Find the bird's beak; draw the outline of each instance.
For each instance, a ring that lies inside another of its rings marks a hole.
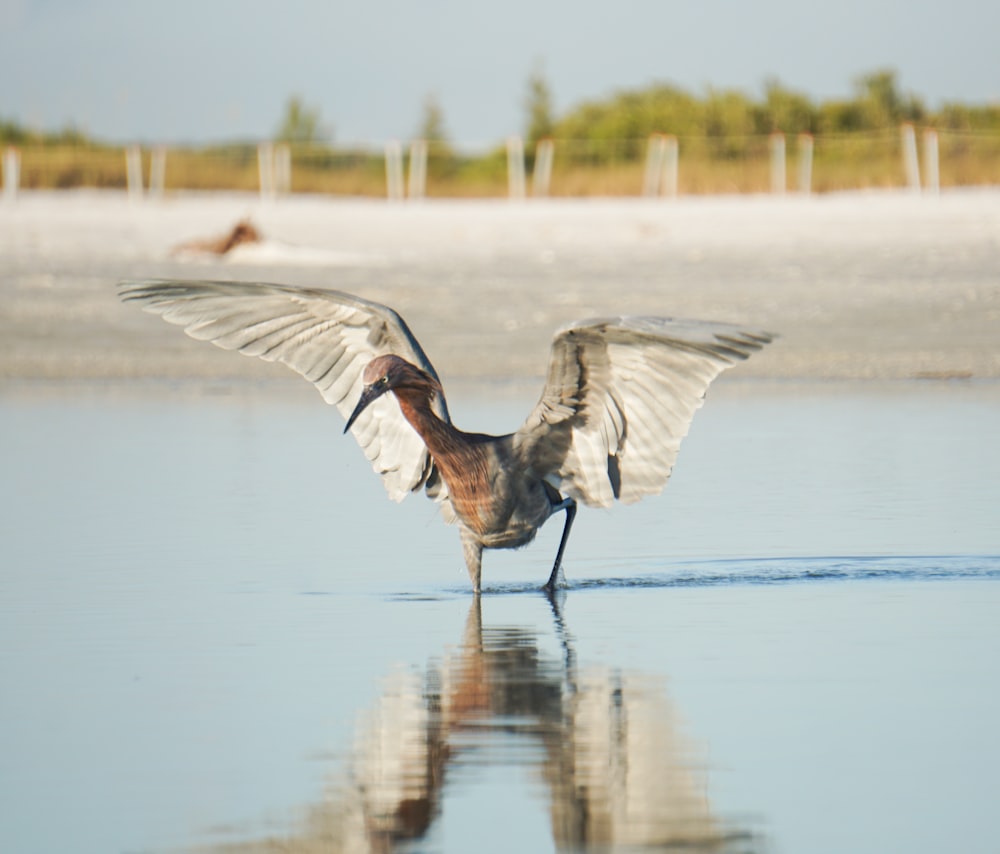
[[[348,432],[360,414],[375,400],[384,394],[387,389],[385,385],[381,384],[373,384],[365,387],[355,408],[350,416],[344,429],[345,434]]]

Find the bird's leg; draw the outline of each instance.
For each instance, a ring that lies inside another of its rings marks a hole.
[[[550,592],[555,590],[564,551],[578,506],[575,500],[567,497],[553,507],[553,513],[564,509],[566,513],[566,518],[560,542],[554,564],[549,578],[543,589]]]
[[[472,532],[462,526],[460,532],[464,556],[467,566],[469,576],[473,586],[473,592],[478,595],[481,591],[482,545]]]

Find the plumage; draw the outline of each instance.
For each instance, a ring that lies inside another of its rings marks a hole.
[[[191,337],[264,359],[284,363],[315,385],[325,399],[347,418],[361,392],[361,374],[366,364],[379,354],[396,353],[435,377],[434,369],[401,317],[387,307],[342,292],[257,283],[157,280],[122,283],[118,288],[122,300],[139,302],[145,310],[161,315],[166,321],[183,327]],[[424,444],[391,401],[386,401],[361,417],[355,434],[367,458],[381,476],[389,496],[397,501],[424,485],[432,464]],[[435,405],[438,416],[449,418],[443,396]]]
[[[261,283],[152,280],[120,284],[119,295],[183,328],[191,337],[266,360],[282,362],[314,384],[327,402],[338,408],[393,500],[423,488],[441,506],[445,520],[458,522],[466,561],[475,592],[480,590],[482,549],[524,546],[552,514],[566,509],[566,523],[547,588],[555,586],[577,502],[603,508],[618,500],[628,504],[663,489],[672,471],[681,442],[714,377],[773,340],[771,334],[726,324],[652,317],[618,317],[578,321],[558,331],[553,341],[546,383],[539,401],[517,432],[502,436],[464,433],[452,425],[438,375],[401,317],[390,308],[341,292]]]

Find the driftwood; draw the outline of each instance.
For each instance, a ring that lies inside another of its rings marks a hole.
[[[261,242],[263,238],[261,234],[249,219],[242,219],[228,232],[220,237],[188,241],[176,247],[174,253],[196,252],[219,255],[224,255],[239,245],[257,243]]]

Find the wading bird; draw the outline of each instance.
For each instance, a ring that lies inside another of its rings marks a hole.
[[[121,283],[118,294],[184,329],[189,336],[269,361],[280,361],[313,383],[327,402],[337,407],[394,501],[422,489],[439,504],[447,521],[458,523],[468,573],[476,594],[481,590],[482,551],[491,548],[515,548],[528,544],[551,515],[565,510],[564,527],[546,590],[554,591],[578,502],[606,508],[616,499],[628,503],[661,491],[669,477],[683,437],[710,383],[719,373],[771,341],[772,335],[727,324],[648,317],[622,317],[579,321],[558,331],[553,341],[547,379],[539,402],[516,433],[498,436],[462,432],[451,423],[442,387],[434,368],[402,318],[390,308],[342,292],[259,283],[155,280]]]

